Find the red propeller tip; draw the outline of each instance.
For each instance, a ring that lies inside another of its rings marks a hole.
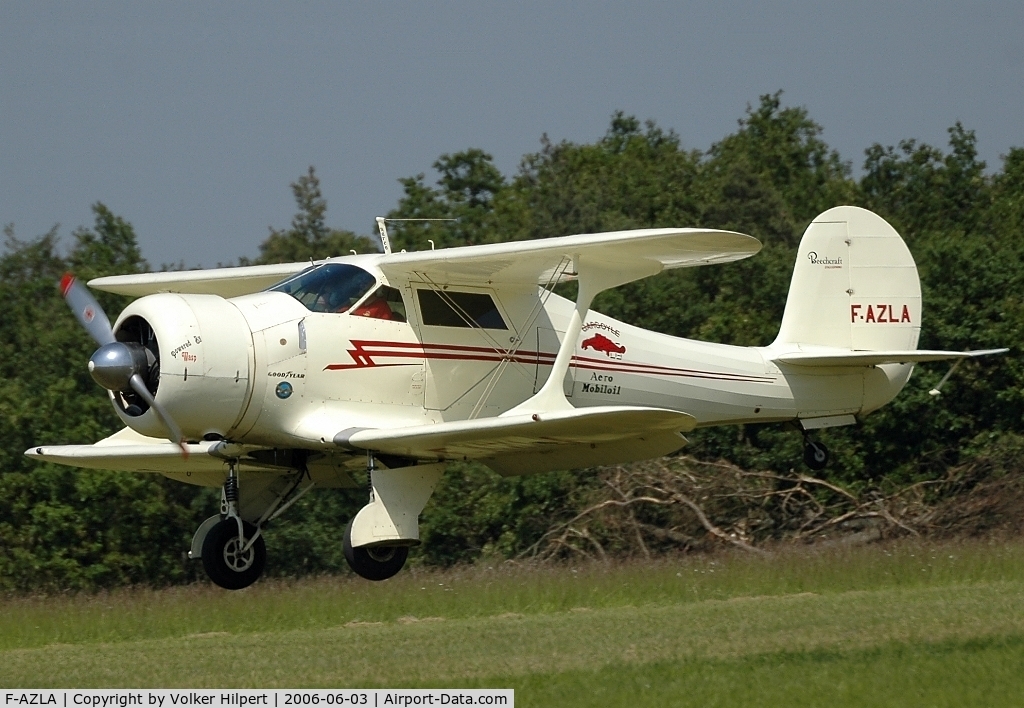
[[[62,294],[62,296],[66,297],[70,289],[75,281],[75,277],[70,272],[66,272],[62,277],[60,283],[60,287]]]

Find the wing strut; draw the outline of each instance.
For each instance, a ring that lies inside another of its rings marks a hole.
[[[503,417],[575,409],[565,397],[563,385],[584,321],[594,297],[602,291],[642,278],[654,275],[662,270],[662,264],[656,261],[649,260],[620,263],[610,263],[580,256],[575,254],[573,260],[575,273],[578,277],[579,288],[575,306],[547,380],[536,394],[522,403],[499,416]]]
[[[493,372],[484,391],[481,395],[468,419],[476,419],[509,363],[514,361],[516,356],[524,341],[524,335],[533,325],[553,291],[555,285],[564,273],[568,271],[572,264],[571,259],[563,257],[557,269],[552,274],[543,288],[543,294],[538,297],[534,306],[523,324],[517,330],[514,346],[505,351],[502,360]]]
[[[505,348],[480,325],[439,285],[426,272],[414,271],[463,321],[468,327],[478,332],[492,350],[500,357],[500,361],[488,375],[488,381],[467,419],[476,419],[480,413],[501,377],[511,363],[516,363],[516,356],[523,343],[523,334],[528,331],[542,310],[555,285],[563,275],[569,271],[573,263],[571,258],[563,256],[558,266],[552,273],[544,287],[544,294],[538,298],[525,323],[516,328],[516,334],[512,348]],[[522,374],[521,367],[516,372]]]

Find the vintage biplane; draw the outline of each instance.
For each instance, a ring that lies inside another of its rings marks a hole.
[[[390,252],[382,220],[383,253],[343,256],[318,262],[103,277],[88,282],[96,290],[137,297],[111,325],[87,289],[67,275],[61,287],[77,317],[100,345],[87,365],[127,428],[92,445],[33,447],[27,456],[82,467],[157,473],[182,482],[222,488],[220,513],[201,524],[194,537],[189,557],[200,557],[211,580],[226,588],[239,589],[256,581],[265,566],[264,530],[269,522],[314,487],[353,487],[353,471],[368,470],[369,501],[348,524],[342,540],[347,561],[358,575],[378,581],[398,573],[419,537],[418,518],[449,460],[475,460],[506,476],[641,460],[673,453],[685,445],[684,433],[703,426],[792,421],[804,432],[806,464],[817,470],[827,463],[828,450],[811,438],[812,430],[852,424],[896,397],[918,362],[974,357],[999,351],[917,351],[923,310],[916,264],[900,236],[885,220],[864,209],[846,206],[828,210],[811,222],[801,241],[779,335],[768,347],[741,347],[683,339],[640,329],[590,310],[595,294],[670,269],[729,263],[758,253],[760,242],[738,232],[693,228],[657,228],[415,252]],[[571,280],[579,284],[575,303],[552,292],[554,286]]]

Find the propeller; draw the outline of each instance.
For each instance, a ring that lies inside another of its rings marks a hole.
[[[152,352],[140,343],[117,341],[105,312],[89,291],[70,273],[65,273],[59,284],[62,294],[75,316],[90,335],[100,345],[88,362],[88,370],[95,381],[108,390],[117,393],[132,391],[153,409],[174,441],[181,449],[184,457],[188,458],[188,450],[180,429],[163,406],[158,403],[143,379],[142,373],[147,372],[156,360]]]
[[[108,318],[100,305],[82,284],[70,273],[65,273],[61,279],[59,286],[65,300],[80,323],[98,344],[102,346],[113,343],[116,341]]]

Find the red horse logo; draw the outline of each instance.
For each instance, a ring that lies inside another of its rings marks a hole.
[[[581,345],[582,350],[589,348],[603,352],[610,357],[612,353],[620,354],[624,354],[626,350],[624,346],[616,344],[608,338],[600,334],[595,335],[583,341]]]

